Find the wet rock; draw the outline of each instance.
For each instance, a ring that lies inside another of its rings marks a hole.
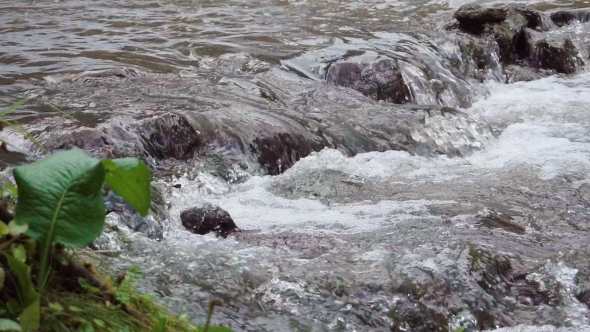
[[[289,134],[290,133],[280,133],[273,136],[257,138],[250,144],[250,149],[254,154],[258,155],[258,163],[263,166],[270,175],[275,175],[280,174],[292,166],[303,157],[306,156],[313,151],[310,142],[303,137]]]
[[[123,68],[115,68],[104,70],[84,72],[65,78],[62,82],[72,83],[76,82],[93,86],[102,86],[106,85],[110,83],[117,83],[120,81],[134,78],[143,74],[132,68],[125,67]]]
[[[165,159],[174,158],[178,160],[186,160],[192,158],[199,147],[203,144],[199,135],[185,116],[172,113],[165,113],[165,114],[147,119],[137,127],[136,131],[140,138],[144,153],[157,159]]]
[[[590,308],[590,289],[586,289],[588,290],[585,290],[576,295],[576,298],[582,303],[583,303]]]
[[[113,219],[120,227],[124,226],[132,230],[143,234],[152,239],[161,240],[163,237],[163,230],[161,222],[166,216],[166,208],[162,198],[162,194],[156,186],[152,185],[152,195],[151,214],[147,216],[142,216],[138,213],[120,197],[111,192],[105,197],[105,206],[107,210],[107,214],[112,214],[116,215]]]
[[[71,131],[68,131],[58,138],[57,142],[52,142],[48,144],[53,146],[53,148],[58,150],[69,149],[76,147],[88,151],[94,151],[109,150],[115,145],[111,137],[110,137],[101,130],[97,128],[78,128]]]
[[[564,37],[539,36],[534,32],[528,30],[529,42],[533,46],[529,55],[528,59],[530,66],[535,68],[555,70],[557,73],[572,74],[576,73],[578,67],[582,66],[583,62],[578,56],[578,52],[571,39]]]
[[[371,64],[361,63],[339,63],[332,65],[328,71],[326,78],[327,82],[337,85],[352,88],[360,92],[364,95],[379,101],[384,101],[397,104],[404,104],[412,101],[412,97],[410,89],[405,83],[401,73],[393,60],[388,59],[384,59]]]
[[[507,17],[507,13],[505,9],[501,8],[485,8],[480,5],[472,4],[468,4],[459,8],[459,9],[454,15],[455,19],[459,22],[461,29],[474,33],[481,33],[483,30],[485,25],[491,23],[498,23],[504,21]]]
[[[536,80],[545,77],[547,77],[553,74],[553,72],[549,70],[529,68],[515,65],[507,65],[504,69],[504,74],[506,79],[505,83],[525,82],[530,81]]]
[[[491,295],[500,303],[506,300],[505,296],[513,296],[521,305],[528,306],[536,306],[540,305],[557,306],[560,300],[560,284],[554,279],[550,279],[546,273],[538,273],[534,271],[520,272],[514,266],[514,261],[510,258],[497,253],[493,253],[480,249],[471,249],[469,254],[471,262],[471,273],[478,279],[477,284],[486,292]]]
[[[577,21],[582,23],[590,21],[590,9],[579,9],[577,10],[562,10],[550,13],[550,17],[554,24],[560,27],[570,24]]]
[[[490,228],[500,228],[510,232],[522,235],[526,231],[524,227],[514,222],[512,217],[505,214],[492,211],[486,215],[482,215],[478,216],[479,222],[484,226]]]
[[[372,151],[401,150],[420,155],[445,154],[451,156],[464,155],[481,146],[480,140],[490,132],[487,124],[464,115],[439,111],[440,107],[403,106],[377,102],[347,89],[312,81],[285,82],[283,78],[272,76],[259,77],[254,83],[247,78],[234,77],[229,80],[240,84],[216,83],[199,78],[149,74],[136,77],[129,81],[109,86],[108,99],[104,95],[104,87],[89,86],[78,82],[50,85],[46,94],[36,102],[40,104],[51,104],[69,111],[72,115],[87,118],[87,106],[73,107],[71,101],[80,101],[79,105],[95,105],[90,112],[107,118],[91,119],[92,123],[76,122],[72,126],[99,127],[92,130],[92,141],[75,144],[94,148],[105,156],[127,157],[134,156],[141,158],[156,170],[178,167],[200,167],[233,177],[234,168],[238,167],[250,173],[279,174],[289,168],[301,158],[326,147],[338,149],[349,155]],[[53,149],[63,145],[59,138],[73,129],[60,128],[42,133],[39,140],[47,143]],[[258,94],[261,83],[281,100],[289,100],[288,105],[269,101]],[[392,61],[385,61],[378,65],[363,65],[372,73],[393,70]],[[454,88],[447,82],[438,84],[434,75],[431,79],[444,96]],[[476,127],[457,126],[454,117],[459,117]],[[404,95],[409,95],[409,89],[404,85]],[[171,112],[162,112],[162,104]],[[51,120],[46,119],[47,126],[52,126]],[[381,69],[386,63],[389,69]],[[198,155],[199,163],[193,162]],[[103,134],[107,142],[102,141]]]
[[[501,62],[506,66],[515,64],[536,69],[551,70],[557,73],[573,74],[583,65],[583,61],[577,56],[578,51],[568,36],[553,33],[549,34],[545,32],[555,27],[552,18],[560,24],[565,24],[575,19],[586,20],[584,13],[560,12],[553,13],[551,18],[544,13],[525,7],[512,5],[500,8],[484,8],[478,5],[467,5],[458,10],[455,16],[460,23],[459,28],[463,31],[477,36],[485,41],[492,40],[497,43]],[[517,80],[531,80],[538,75],[530,75]]]
[[[195,234],[204,235],[213,232],[219,236],[226,237],[237,230],[237,227],[233,220],[227,211],[213,205],[207,204],[206,206],[193,208],[183,211],[180,216],[183,226],[188,230]]]

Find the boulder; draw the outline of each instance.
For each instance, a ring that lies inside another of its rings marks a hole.
[[[147,216],[142,216],[138,213],[120,197],[112,192],[108,193],[105,198],[105,206],[107,210],[107,214],[112,215],[111,220],[115,222],[120,226],[125,226],[133,231],[141,233],[152,239],[159,240],[163,240],[163,229],[161,221],[167,217],[165,203],[161,197],[162,194],[156,186],[152,185],[152,196],[151,213]]]
[[[564,37],[556,35],[549,36],[541,35],[531,30],[527,30],[527,37],[530,49],[528,56],[528,62],[529,66],[539,69],[546,69],[553,70],[558,73],[571,74],[576,73],[578,67],[583,66],[583,62],[578,56],[578,51],[569,37]]]
[[[165,114],[153,117],[143,121],[135,130],[139,136],[144,153],[157,159],[165,159],[174,158],[178,160],[186,160],[193,157],[198,147],[203,145],[199,134],[193,127],[186,117],[182,115],[171,113],[165,113]]]
[[[309,141],[304,137],[287,133],[279,133],[275,135],[267,137],[257,137],[250,145],[250,151],[258,156],[258,163],[271,175],[275,175],[280,174],[295,164],[301,158],[306,156],[314,150]]]
[[[230,234],[236,231],[237,227],[228,212],[220,208],[209,204],[207,204],[202,207],[196,207],[183,211],[180,216],[182,224],[185,228],[195,234],[204,235],[213,232],[218,236],[225,238]]]
[[[511,5],[499,8],[485,8],[478,5],[465,5],[454,14],[459,23],[459,29],[470,34],[483,38],[483,42],[493,41],[497,43],[500,60],[504,66],[516,64],[541,70],[551,70],[558,73],[571,74],[575,73],[579,67],[583,65],[583,61],[577,55],[578,51],[568,36],[557,33],[545,33],[558,25],[563,25],[575,20],[588,20],[588,12],[580,11],[569,11],[555,12],[549,15],[540,12],[526,7]]]
[[[479,34],[483,31],[486,24],[503,22],[507,17],[507,13],[505,9],[501,8],[485,8],[480,5],[472,4],[467,4],[459,8],[460,9],[453,16],[459,23],[461,29],[473,33]]]
[[[579,9],[577,10],[563,10],[552,12],[550,15],[552,22],[557,26],[561,27],[572,23],[576,21],[583,23],[590,21],[590,9]]]
[[[326,78],[328,83],[351,88],[360,92],[364,95],[376,100],[397,104],[404,104],[412,101],[412,95],[410,89],[406,84],[398,67],[392,59],[383,59],[371,64],[363,63],[338,63],[331,66],[328,71]]]
[[[95,151],[110,150],[115,145],[111,137],[110,137],[101,130],[97,128],[77,128],[73,130],[64,132],[57,140],[56,142],[48,142],[50,149],[62,150],[63,149],[70,149],[76,147],[88,151]]]

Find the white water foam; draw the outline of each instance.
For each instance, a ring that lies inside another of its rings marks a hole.
[[[464,183],[471,186],[482,177],[494,179],[519,167],[533,170],[539,179],[546,180],[573,175],[586,181],[590,170],[590,145],[587,138],[590,106],[590,75],[586,74],[572,79],[553,77],[533,82],[491,86],[492,95],[465,111],[479,114],[500,128],[505,128],[497,140],[491,142],[480,151],[466,158],[448,158],[444,156],[433,158],[414,156],[402,151],[373,152],[360,154],[354,157],[347,157],[337,150],[327,149],[304,158],[284,174],[274,177],[255,177],[234,189],[221,183],[214,185],[208,179],[196,183],[184,179],[182,189],[175,193],[172,215],[177,217],[181,210],[193,206],[198,202],[211,202],[227,210],[241,228],[271,231],[350,233],[376,230],[384,226],[417,218],[429,218],[428,206],[435,204],[452,204],[452,197],[447,201],[428,201],[424,200],[367,202],[327,205],[313,198],[289,199],[275,195],[270,189],[273,184],[295,183],[294,187],[313,172],[337,171],[348,175],[350,180],[362,182],[368,179],[409,184],[426,187],[432,183]],[[223,189],[203,190],[206,186]]]

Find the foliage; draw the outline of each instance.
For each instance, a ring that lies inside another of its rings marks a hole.
[[[148,167],[136,158],[114,159],[98,159],[88,156],[78,149],[56,153],[32,164],[14,168],[13,174],[17,186],[3,183],[0,199],[0,331],[20,331],[24,332],[41,331],[195,331],[188,323],[170,316],[166,310],[156,305],[151,298],[136,292],[134,275],[138,272],[131,269],[119,283],[99,277],[91,266],[82,265],[72,258],[71,250],[87,245],[100,235],[104,226],[106,213],[101,192],[104,184],[124,199],[142,215],[147,215],[151,204],[150,173]],[[27,100],[23,100],[0,113],[0,131],[3,126],[17,126],[2,119]],[[208,327],[213,306],[212,304],[207,326],[196,331],[223,332],[232,331],[226,328]],[[15,206],[13,219],[5,217],[10,215],[10,205],[4,203],[11,195]]]

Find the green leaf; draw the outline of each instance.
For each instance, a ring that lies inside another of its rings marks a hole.
[[[105,322],[103,320],[97,319],[93,319],[93,322],[99,327],[105,327]]]
[[[1,291],[4,285],[5,279],[5,272],[3,268],[1,266],[0,269],[0,289]]]
[[[14,258],[15,258],[21,262],[24,263],[26,262],[27,254],[25,248],[22,244],[16,245],[13,244],[11,247],[12,254]]]
[[[62,305],[56,302],[57,303],[51,303],[51,301],[48,305],[50,308],[56,311],[60,312],[64,311],[64,309]]]
[[[129,293],[120,290],[116,292],[116,299],[122,303],[126,304],[130,302],[131,300]]]
[[[85,322],[78,330],[78,332],[93,332],[95,331],[91,323]]]
[[[151,332],[166,332],[166,328],[167,320],[165,319],[160,319],[156,325],[152,328]]]
[[[0,221],[0,236],[6,235],[10,233],[8,226],[4,223],[5,222]]]
[[[56,153],[42,160],[29,165],[15,168],[14,175],[18,190],[18,204],[16,209],[14,222],[21,225],[25,223],[29,223],[29,229],[26,234],[42,242],[44,246],[41,253],[48,252],[51,243],[59,242],[72,247],[79,247],[87,244],[99,236],[103,228],[105,217],[105,210],[102,198],[99,193],[103,183],[105,172],[101,162],[97,159],[87,156],[78,149]]]
[[[17,109],[24,104],[29,101],[29,98],[23,98],[10,106],[5,110],[0,113],[0,118],[2,118],[8,115]]]
[[[8,225],[9,231],[11,235],[16,236],[17,236],[26,232],[27,232],[28,228],[28,224],[26,223],[18,223],[13,220]]]
[[[22,307],[26,307],[39,300],[39,294],[35,290],[34,286],[31,279],[30,273],[29,266],[20,261],[11,255],[4,253],[11,271],[17,277],[19,285],[18,294],[19,292],[19,299],[21,303]]]
[[[124,199],[143,216],[148,214],[151,202],[150,173],[149,169],[143,162],[136,158],[125,158],[112,160],[106,159],[102,160],[106,173],[105,180],[109,187],[118,195]]]
[[[0,319],[0,331],[21,331],[21,329],[20,325],[16,322],[12,320],[6,319]]]
[[[23,332],[34,332],[39,328],[40,324],[40,299],[38,299],[32,303],[19,315],[19,319],[21,323],[21,327]]]
[[[69,310],[73,312],[82,312],[82,309],[79,308],[75,306],[69,306]]]
[[[9,182],[3,182],[0,186],[1,196],[11,196],[15,198],[17,197],[18,191],[16,186]]]

